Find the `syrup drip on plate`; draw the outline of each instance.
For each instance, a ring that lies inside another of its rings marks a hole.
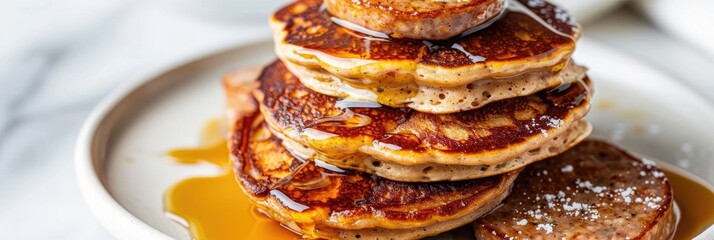
[[[224,171],[219,176],[188,178],[176,183],[166,192],[164,200],[164,207],[167,216],[187,229],[191,239],[202,240],[244,239],[259,240],[286,239],[296,239],[300,237],[286,229],[259,211],[241,191],[230,168],[227,144],[221,131],[220,122],[215,120],[209,122],[204,128],[201,139],[201,143],[198,147],[172,150],[168,154],[178,163],[191,165],[204,161],[215,165]]]
[[[676,230],[675,235],[672,239],[677,240],[694,239],[700,233],[710,226],[714,225],[714,196],[713,189],[701,184],[697,181],[686,175],[690,174],[679,170],[672,169],[668,166],[660,165],[663,171],[666,175],[673,189],[675,200],[679,207],[681,212],[681,218]]]

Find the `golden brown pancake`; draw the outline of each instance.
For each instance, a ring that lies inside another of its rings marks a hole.
[[[579,120],[588,112],[590,96],[586,82],[578,82],[529,96],[510,99],[493,103],[476,110],[451,114],[439,115],[426,114],[403,108],[378,107],[372,108],[359,106],[366,103],[342,102],[338,99],[317,93],[302,85],[285,67],[281,62],[275,62],[264,69],[258,80],[259,86],[255,92],[261,110],[273,132],[315,150],[319,155],[319,159],[341,166],[350,165],[360,166],[368,156],[376,160],[373,166],[389,163],[401,165],[421,165],[428,164],[470,166],[479,166],[486,173],[494,174],[519,168],[527,164],[564,151],[571,143],[579,141],[590,132],[589,126],[577,128],[582,132],[569,139],[563,135],[570,129],[578,126]],[[553,141],[565,144],[542,148]],[[357,104],[343,109],[338,105]],[[295,151],[300,151],[292,144],[287,147]],[[484,177],[489,175],[475,175],[468,178]]]
[[[298,159],[282,146],[280,139],[272,135],[259,113],[255,111],[251,116],[238,118],[233,129],[230,139],[231,156],[238,181],[243,191],[264,213],[307,238],[348,239],[416,239],[438,234],[463,225],[489,212],[507,196],[518,171],[483,179],[457,182],[419,183],[406,183],[391,181],[374,176],[348,170],[343,170],[324,163]]]
[[[357,101],[370,101],[379,103],[383,105],[397,108],[408,107],[421,112],[437,114],[445,114],[471,110],[479,108],[489,103],[511,98],[530,95],[549,88],[556,87],[563,84],[572,83],[584,79],[586,75],[586,69],[570,61],[562,70],[556,72],[548,71],[535,71],[522,74],[517,76],[500,79],[488,79],[458,87],[435,87],[413,84],[401,84],[393,85],[377,82],[366,84],[360,81],[345,79],[319,69],[312,69],[290,62],[283,62],[290,71],[307,87],[322,94],[340,98],[346,98]]]
[[[336,17],[375,31],[384,33],[394,38],[406,38],[419,39],[442,40],[457,36],[465,31],[485,23],[498,15],[505,7],[505,0],[444,1],[422,0],[326,0],[325,4],[328,11]]]
[[[474,222],[478,239],[549,239],[669,239],[675,228],[672,190],[666,177],[656,166],[653,161],[636,157],[607,143],[598,141],[586,141],[561,155],[528,166],[517,179],[511,196],[504,201],[504,205],[485,217]]]
[[[330,15],[321,6],[322,0],[300,0],[277,11],[272,17],[272,26],[275,34],[276,52],[280,58],[311,68],[320,68],[344,78],[375,82],[387,82],[391,84],[413,84],[442,87],[458,87],[484,79],[509,77],[536,70],[560,70],[568,60],[575,47],[575,41],[580,35],[580,29],[575,20],[562,10],[546,2],[535,4],[528,4],[528,0],[514,1],[508,13],[501,19],[480,31],[445,41],[428,41],[404,39],[393,39],[367,35],[341,26],[333,22]]]
[[[583,119],[574,124],[562,134],[555,137],[537,150],[527,152],[512,159],[496,165],[477,165],[473,166],[465,165],[426,164],[406,165],[388,161],[383,161],[370,156],[360,155],[341,160],[327,158],[313,149],[291,139],[278,132],[272,132],[283,141],[283,145],[296,156],[303,159],[315,159],[327,162],[344,169],[349,169],[372,174],[395,181],[412,182],[458,181],[462,180],[473,179],[501,174],[527,165],[539,160],[556,155],[569,149],[589,136],[593,127]]]

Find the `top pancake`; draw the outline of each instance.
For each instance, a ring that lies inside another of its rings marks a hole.
[[[580,29],[575,20],[559,8],[545,2],[529,5],[527,0],[513,1],[511,10],[502,18],[486,28],[471,34],[444,41],[435,42],[405,39],[393,39],[367,35],[341,26],[333,22],[330,15],[320,8],[322,0],[300,0],[274,13],[272,23],[276,44],[276,52],[279,57],[305,66],[324,69],[333,74],[346,78],[401,82],[415,82],[420,85],[449,87],[462,86],[483,79],[514,76],[528,71],[549,69],[558,70],[567,62],[575,47],[575,40],[580,36]]]
[[[560,155],[528,166],[521,174],[515,183],[512,195],[504,201],[504,205],[489,215],[476,221],[475,225],[478,239],[506,239],[510,236],[526,239],[539,239],[545,236],[550,239],[668,239],[674,230],[673,197],[670,185],[666,177],[653,161],[639,158],[605,142],[595,141],[586,141]]]
[[[497,16],[505,6],[505,0],[482,0],[460,1],[450,0],[444,1],[422,0],[326,0],[325,3],[328,11],[337,17],[378,32],[382,32],[394,38],[404,38],[441,40],[450,38],[479,25]]]
[[[457,113],[440,115],[427,114],[408,109],[381,107],[364,103],[338,102],[339,99],[314,92],[300,83],[281,62],[275,62],[264,69],[258,80],[259,86],[255,94],[266,120],[275,131],[316,150],[332,159],[343,159],[366,154],[382,160],[408,165],[432,163],[462,165],[493,165],[502,163],[544,145],[564,132],[588,112],[590,95],[587,81],[573,83],[525,97],[514,98],[489,104],[480,109]]]

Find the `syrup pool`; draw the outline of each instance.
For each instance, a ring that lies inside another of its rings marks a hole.
[[[164,206],[167,216],[185,227],[189,232],[191,239],[204,240],[239,239],[263,240],[284,239],[297,239],[299,236],[286,229],[257,210],[239,188],[229,163],[227,143],[221,132],[221,125],[219,121],[210,121],[204,128],[199,147],[173,150],[168,153],[176,162],[184,164],[195,164],[202,161],[214,164],[222,170],[221,175],[210,177],[197,177],[186,179],[177,183],[170,188],[165,195]]]
[[[261,240],[288,239],[299,239],[300,237],[258,211],[242,192],[231,170],[227,146],[224,135],[226,129],[221,127],[220,121],[215,120],[209,122],[204,128],[199,147],[173,150],[168,153],[176,162],[184,164],[195,164],[199,162],[209,162],[221,168],[223,172],[218,176],[189,178],[175,184],[165,193],[164,206],[168,217],[185,227],[191,235],[191,239],[202,240],[240,239]],[[675,199],[681,209],[681,217],[674,240],[691,239],[714,223],[714,191],[691,177],[688,173],[660,164],[660,168],[665,172],[674,190]],[[446,238],[469,239],[474,233],[469,229],[461,228],[446,234]]]

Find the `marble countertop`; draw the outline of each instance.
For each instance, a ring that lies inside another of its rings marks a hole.
[[[6,34],[0,37],[0,177],[0,231],[6,239],[112,239],[86,209],[74,177],[73,162],[73,145],[82,122],[98,101],[121,82],[195,57],[202,54],[256,39],[269,37],[268,29],[262,12],[235,14],[197,7],[195,1],[179,0],[181,7],[166,0],[149,1],[127,0],[79,1],[87,4],[70,6],[58,5],[59,1],[39,0],[0,2],[0,27]],[[714,57],[655,27],[630,8],[625,7],[597,17],[585,24],[586,36],[632,55],[674,77],[714,101]],[[66,20],[67,14],[75,16]]]

